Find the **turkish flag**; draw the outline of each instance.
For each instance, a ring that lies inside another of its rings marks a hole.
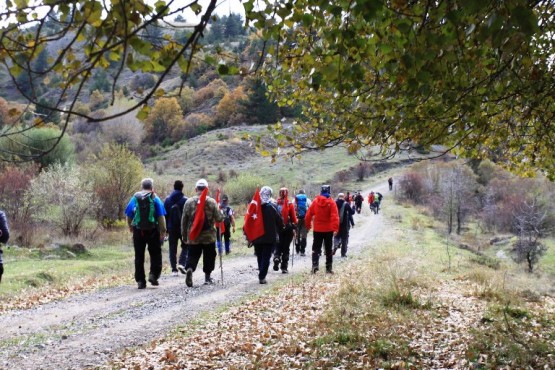
[[[264,226],[262,212],[261,200],[260,195],[258,187],[251,202],[248,207],[247,212],[245,215],[243,229],[248,241],[252,242],[256,239],[264,235]]]
[[[194,240],[198,237],[202,230],[204,225],[205,219],[205,205],[206,199],[208,192],[207,186],[202,192],[200,197],[198,201],[193,222],[189,232],[189,240]]]
[[[215,225],[220,231],[220,232],[222,235],[225,231],[225,225],[223,221],[221,222],[216,222]],[[220,190],[218,187],[216,195],[216,201],[218,205],[219,209],[221,209],[220,204]]]

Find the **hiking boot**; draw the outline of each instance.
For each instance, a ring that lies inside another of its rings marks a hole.
[[[138,282],[138,289],[145,289],[146,287],[146,282],[144,281],[140,281],[142,282]]]
[[[273,269],[275,271],[279,271],[279,269],[280,259],[278,258],[274,258],[274,262]]]
[[[282,274],[288,274],[288,270],[286,269],[282,269]]]
[[[303,253],[301,252],[300,256],[303,257],[305,257],[305,253]]]
[[[206,274],[205,279],[204,285],[211,285],[215,284],[215,280],[208,275],[207,276]]]
[[[331,269],[326,269],[326,273],[329,274],[334,274],[333,270]]]
[[[228,255],[231,253],[230,251],[226,251],[225,254]]]
[[[332,252],[332,255],[335,255],[337,250],[340,249],[341,245],[339,244],[337,245],[335,245]]]
[[[312,271],[311,269],[312,274],[316,274],[318,272],[319,268],[317,267],[312,267]]]
[[[185,280],[187,288],[188,287],[192,287],[193,285],[193,270],[190,268],[189,267],[186,271],[186,280]]]
[[[175,276],[173,277],[179,276],[179,272],[176,270],[171,272],[172,276]]]
[[[155,286],[159,286],[158,278],[157,280],[153,274],[149,274],[149,276],[148,280],[151,284],[151,285]]]
[[[261,284],[267,284],[267,283],[266,279],[260,279],[259,282]]]
[[[182,274],[186,274],[187,272],[186,268],[182,265],[178,265],[177,267],[178,271]]]

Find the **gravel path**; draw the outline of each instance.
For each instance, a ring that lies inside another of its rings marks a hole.
[[[0,316],[0,369],[74,369],[100,366],[114,354],[126,348],[141,345],[163,336],[180,325],[191,321],[201,313],[212,311],[224,305],[236,302],[241,298],[259,291],[261,287],[257,280],[256,259],[253,255],[224,260],[225,283],[208,286],[203,285],[204,275],[201,268],[194,273],[194,288],[186,288],[183,277],[161,276],[159,287],[149,287],[145,290],[138,290],[135,284],[117,287],[79,295],[26,310],[10,311]],[[381,229],[382,217],[371,214],[365,201],[362,215],[355,215],[356,227],[350,230],[349,256],[355,256],[368,244],[369,236]],[[289,279],[291,275],[306,274],[310,271],[311,259],[308,253],[306,257],[295,257],[289,276],[270,271],[268,277],[269,286],[277,280]],[[385,185],[374,189],[388,196]],[[348,259],[335,258],[333,263],[348,263]],[[219,279],[218,261],[213,276]],[[325,263],[321,257],[320,265]],[[310,239],[307,244],[311,247]]]

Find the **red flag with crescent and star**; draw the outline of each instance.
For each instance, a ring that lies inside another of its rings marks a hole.
[[[247,212],[245,215],[243,229],[245,234],[247,238],[251,242],[265,234],[264,233],[264,226],[262,212],[262,208],[260,194],[258,187],[253,198],[248,207]]]

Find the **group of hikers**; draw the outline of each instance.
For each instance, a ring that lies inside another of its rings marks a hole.
[[[141,180],[141,189],[132,196],[125,210],[128,226],[132,236],[134,250],[135,278],[139,289],[146,289],[147,282],[157,287],[162,270],[162,244],[167,239],[169,247],[169,259],[173,276],[184,274],[187,287],[193,287],[193,274],[202,255],[205,284],[213,284],[214,280],[211,275],[215,268],[217,256],[231,253],[231,232],[235,232],[235,217],[227,195],[217,192],[215,200],[208,195],[208,181],[200,178],[195,185],[195,195],[187,199],[183,192],[184,184],[179,179],[174,182],[173,191],[163,202],[154,191],[154,185],[151,177]],[[245,214],[243,231],[250,246],[254,246],[258,262],[258,275],[260,284],[267,284],[266,277],[273,257],[273,270],[288,273],[290,254],[290,244],[294,242],[294,252],[303,257],[306,253],[308,231],[313,230],[312,261],[311,272],[315,274],[320,270],[320,257],[324,248],[326,273],[333,274],[333,257],[339,249],[342,257],[347,257],[350,229],[355,225],[353,215],[361,212],[364,197],[359,190],[355,195],[339,193],[336,199],[332,198],[330,185],[323,185],[318,196],[311,201],[302,189],[291,199],[287,187],[280,188],[276,201],[272,188],[265,186],[256,192]],[[0,246],[9,240],[9,231],[6,215],[0,210]],[[367,196],[371,210],[377,213],[383,196],[378,192],[372,192]],[[144,266],[146,249],[150,256],[150,268],[147,280]],[[0,283],[3,272],[2,251],[0,247]],[[388,181],[391,191],[392,183],[391,177]],[[181,244],[181,251],[178,256],[178,245]]]
[[[162,269],[162,256],[161,247],[166,235],[169,246],[169,259],[173,275],[185,274],[187,287],[193,287],[193,274],[202,255],[205,284],[213,284],[214,280],[211,275],[215,269],[217,255],[231,253],[231,232],[235,232],[235,218],[227,195],[216,193],[216,200],[208,195],[208,181],[200,178],[196,183],[194,196],[187,198],[183,193],[183,181],[175,180],[173,192],[163,202],[153,191],[153,179],[147,178],[141,181],[141,190],[132,196],[125,211],[135,250],[135,279],[140,290],[146,288],[147,281],[152,285],[157,285]],[[364,198],[359,191],[354,195],[339,193],[336,199],[332,198],[330,185],[322,185],[320,194],[311,201],[302,189],[290,199],[289,191],[285,186],[280,189],[275,200],[272,188],[264,186],[256,192],[245,214],[243,230],[249,246],[253,246],[258,263],[258,276],[260,284],[265,284],[268,271],[273,261],[273,270],[288,274],[291,249],[290,244],[294,242],[294,252],[305,257],[308,231],[313,230],[312,261],[311,273],[317,273],[320,268],[320,257],[324,249],[326,273],[333,274],[333,257],[339,249],[342,257],[347,257],[350,228],[355,225],[353,215],[360,212]],[[144,268],[145,252],[147,245],[150,256],[150,272],[147,280]],[[369,197],[370,204],[381,201],[381,194],[372,192]],[[181,252],[177,258],[178,245],[181,241]]]

